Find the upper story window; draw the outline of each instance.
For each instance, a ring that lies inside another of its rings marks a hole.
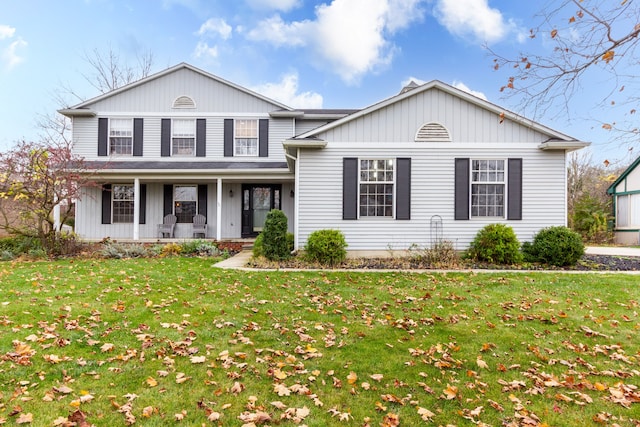
[[[111,119],[109,122],[109,151],[110,155],[132,155],[133,149],[133,123],[132,119]]]
[[[498,217],[503,218],[505,215],[505,160],[471,160],[471,217]]]
[[[172,156],[195,156],[195,127],[196,122],[195,119],[174,119],[172,127]]]
[[[113,185],[112,192],[112,223],[133,223],[134,213],[134,189],[133,185]]]
[[[234,145],[234,156],[258,156],[258,120],[252,119],[244,119],[240,120],[235,120]]]
[[[359,206],[360,217],[393,217],[394,205],[394,163],[393,159],[360,159]]]

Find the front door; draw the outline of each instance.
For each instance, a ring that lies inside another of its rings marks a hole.
[[[269,211],[273,209],[281,209],[281,184],[242,184],[242,228],[241,237],[256,237],[263,229],[266,217]]]

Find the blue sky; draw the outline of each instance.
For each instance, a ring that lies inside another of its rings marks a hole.
[[[95,50],[117,52],[123,62],[133,64],[140,52],[151,51],[154,56],[154,72],[184,61],[294,107],[319,108],[361,108],[393,95],[411,79],[421,82],[437,79],[470,91],[513,111],[520,112],[517,99],[504,99],[500,89],[506,82],[508,69],[495,71],[487,46],[505,56],[517,57],[520,51],[552,49],[543,38],[531,39],[527,37],[540,7],[539,2],[510,0],[159,0],[0,0],[0,123],[0,149],[7,149],[17,140],[38,138],[36,120],[39,114],[50,113],[60,107],[53,98],[56,91],[65,84],[86,99],[99,94],[83,78],[92,71],[83,56]],[[599,124],[581,119],[594,115],[588,95],[568,114],[560,109],[549,111],[537,121],[579,139],[593,142],[592,157],[595,163],[605,160],[628,162],[631,155],[625,146],[609,141],[610,135],[600,129]],[[69,97],[70,105],[79,101]]]

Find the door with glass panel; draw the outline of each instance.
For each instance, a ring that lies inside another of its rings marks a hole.
[[[281,184],[243,184],[242,189],[242,229],[241,233],[242,237],[255,237],[263,230],[266,217],[269,211],[273,209],[281,209],[280,205],[281,201]]]

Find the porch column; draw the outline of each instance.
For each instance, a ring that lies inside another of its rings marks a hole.
[[[53,210],[54,230],[57,232],[61,231],[60,212],[60,204],[58,203],[54,206]]]
[[[139,240],[139,225],[140,203],[140,182],[139,178],[134,178],[134,207],[133,230],[133,240]]]
[[[300,148],[297,148],[295,165],[294,174],[294,251],[298,251],[300,249],[299,236],[299,197],[300,193],[299,182],[299,175],[300,153]]]
[[[219,241],[221,240],[222,218],[222,179],[218,177],[217,181],[216,202],[216,240]]]

